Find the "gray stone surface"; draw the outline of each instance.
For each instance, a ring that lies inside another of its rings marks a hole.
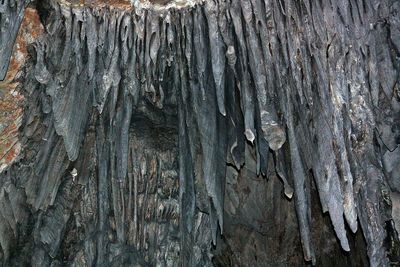
[[[25,95],[24,119],[20,130],[22,150],[20,159],[0,174],[0,258],[5,266],[300,266],[314,264],[321,266],[386,266],[399,264],[399,244],[392,218],[390,192],[398,192],[399,99],[399,1],[321,1],[271,0],[208,1],[186,8],[129,8],[107,5],[81,5],[51,0],[32,3],[39,10],[46,32],[30,50],[30,58],[25,65],[20,90]],[[14,36],[22,13],[12,11],[16,2],[6,0],[0,7],[1,43],[8,44],[0,49],[0,70],[7,68],[12,39],[4,39],[3,35]],[[3,19],[10,17],[12,28]]]

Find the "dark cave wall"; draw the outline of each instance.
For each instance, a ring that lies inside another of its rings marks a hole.
[[[266,0],[208,1],[191,7],[173,8],[132,6],[124,1],[100,1],[85,5],[73,1],[33,1],[29,7],[37,9],[45,30],[29,47],[29,56],[19,77],[19,90],[25,96],[24,116],[19,130],[20,156],[0,174],[0,256],[4,266],[305,266],[384,266],[395,265],[399,258],[398,236],[392,218],[392,206],[400,205],[394,196],[398,193],[399,137],[399,1],[270,1]],[[3,1],[0,11],[1,43],[9,46],[9,37],[17,33],[22,6],[20,2]],[[0,50],[1,68],[7,68],[11,48]]]

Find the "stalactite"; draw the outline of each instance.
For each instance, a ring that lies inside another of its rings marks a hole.
[[[384,239],[398,233],[384,229],[392,216],[382,216],[382,207],[385,200],[384,187],[396,193],[399,189],[399,99],[399,9],[398,2],[346,1],[331,3],[325,1],[259,0],[189,2],[182,6],[177,0],[165,5],[158,3],[136,3],[112,7],[90,4],[77,5],[70,1],[48,0],[46,13],[51,14],[42,20],[47,32],[34,42],[22,76],[21,90],[26,98],[24,125],[19,131],[24,151],[19,160],[0,174],[0,256],[5,266],[30,262],[35,266],[71,265],[76,266],[123,266],[131,264],[158,266],[209,266],[225,258],[219,254],[236,225],[225,217],[256,216],[260,211],[250,211],[247,204],[240,208],[235,203],[252,201],[257,190],[247,185],[240,194],[234,191],[253,176],[259,179],[279,177],[286,197],[293,202],[304,260],[317,265],[325,253],[316,246],[317,223],[312,208],[320,204],[312,197],[315,184],[323,214],[327,214],[341,250],[353,252],[356,233],[364,234],[370,266],[389,266],[389,259]],[[0,6],[0,80],[5,77],[12,48],[27,1],[5,0]],[[252,232],[262,233],[264,227],[260,220]],[[34,247],[33,253],[22,255],[29,247]],[[233,265],[245,264],[239,256]],[[241,218],[237,224],[246,225],[246,218]],[[68,251],[68,246],[78,243],[75,249]]]

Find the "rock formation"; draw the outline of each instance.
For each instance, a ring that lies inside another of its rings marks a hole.
[[[396,266],[400,263],[400,245],[396,228],[400,223],[400,1],[348,0],[165,0],[149,1],[131,0],[1,0],[0,5],[0,82],[0,88],[19,112],[0,120],[1,137],[8,140],[1,144],[0,203],[0,260],[4,266]],[[14,127],[13,136],[6,135],[8,127]]]

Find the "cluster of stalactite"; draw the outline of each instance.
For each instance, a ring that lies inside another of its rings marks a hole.
[[[284,196],[294,203],[304,260],[315,264],[318,257],[313,240],[313,206],[321,205],[319,212],[328,214],[338,241],[344,251],[350,251],[348,236],[361,230],[364,236],[370,266],[389,266],[388,250],[396,248],[398,240],[391,215],[390,191],[399,192],[400,158],[400,89],[399,85],[400,55],[400,3],[396,1],[342,0],[338,1],[255,0],[223,1],[207,0],[191,7],[173,8],[141,8],[140,4],[127,9],[76,5],[68,2],[44,1],[37,3],[46,32],[30,49],[31,58],[25,65],[21,86],[26,99],[25,114],[20,138],[23,148],[20,159],[0,175],[0,256],[5,264],[30,264],[34,266],[94,266],[156,265],[165,266],[213,266],[209,252],[225,234],[226,194],[230,172],[253,171],[257,177],[267,177],[271,170],[282,180]],[[1,43],[0,52],[0,76],[4,77],[12,46],[23,12],[23,1],[5,0],[0,6]],[[320,204],[312,198],[312,182],[316,187]],[[66,235],[74,227],[73,235]]]

